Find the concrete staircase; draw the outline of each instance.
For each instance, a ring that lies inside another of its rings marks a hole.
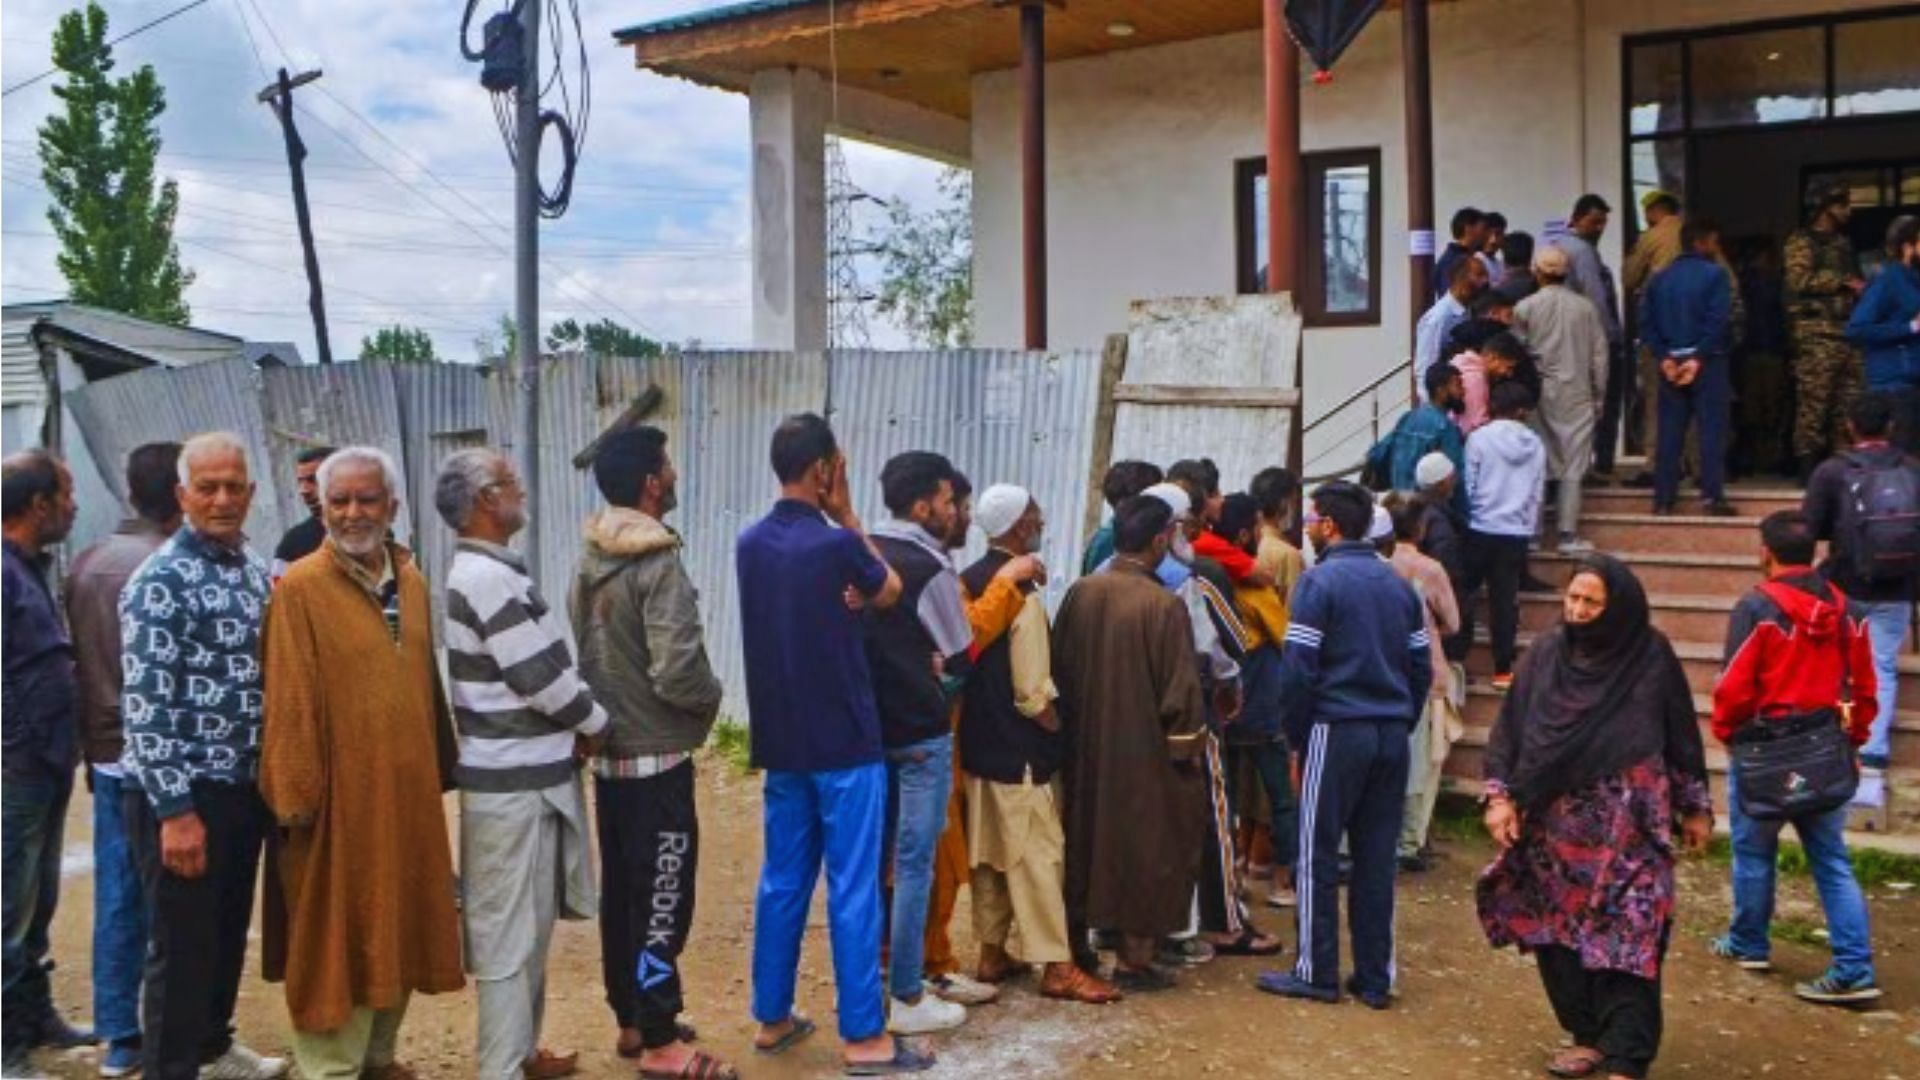
[[[1758,521],[1771,511],[1800,505],[1801,492],[1787,488],[1734,486],[1729,497],[1743,516],[1731,518],[1650,515],[1648,491],[1616,488],[1590,490],[1586,496],[1581,530],[1583,537],[1632,566],[1648,590],[1655,625],[1670,637],[1686,671],[1706,742],[1717,802],[1724,808],[1726,753],[1710,732],[1711,689],[1721,667],[1729,612],[1740,596],[1758,582]],[[1920,654],[1903,653],[1886,807],[1878,813],[1857,812],[1852,823],[1862,842],[1883,842],[1903,849],[1920,844]],[[1477,793],[1486,739],[1504,698],[1490,687],[1492,668],[1484,606],[1477,617],[1478,639],[1468,659],[1467,732],[1448,761],[1447,774],[1452,788]],[[1520,645],[1559,622],[1561,603],[1558,595],[1522,595]],[[1537,554],[1532,561],[1534,575],[1560,586],[1570,577],[1575,560],[1550,551]]]

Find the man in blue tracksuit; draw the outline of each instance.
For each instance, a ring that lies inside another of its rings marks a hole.
[[[1847,341],[1863,349],[1868,393],[1892,394],[1897,405],[1894,441],[1906,453],[1920,452],[1920,217],[1902,214],[1889,227],[1886,237],[1887,262],[1867,286],[1846,327]]]
[[[1700,453],[1700,487],[1708,516],[1732,516],[1735,512],[1725,499],[1723,483],[1727,425],[1733,396],[1728,345],[1732,293],[1727,273],[1719,262],[1719,231],[1702,218],[1689,217],[1681,227],[1682,254],[1654,277],[1643,293],[1639,317],[1642,343],[1651,354],[1658,369],[1658,443],[1655,461],[1654,512],[1662,515],[1673,511],[1680,479],[1681,456],[1689,423],[1697,422]]]
[[[1374,506],[1368,493],[1352,484],[1335,482],[1316,489],[1307,533],[1321,559],[1296,585],[1281,666],[1281,699],[1288,703],[1284,723],[1299,773],[1298,958],[1291,972],[1272,971],[1259,976],[1258,988],[1279,995],[1331,1002],[1340,998],[1337,890],[1338,849],[1344,833],[1353,859],[1348,900],[1355,973],[1345,987],[1373,1009],[1388,1008],[1393,980],[1393,914],[1396,847],[1410,765],[1409,734],[1421,715],[1433,674],[1422,604],[1413,590],[1366,540]]]

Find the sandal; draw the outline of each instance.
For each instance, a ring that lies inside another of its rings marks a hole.
[[[735,1068],[704,1051],[695,1050],[678,1071],[672,1071],[641,1068],[636,1075],[643,1080],[739,1080],[739,1073]]]
[[[1546,1067],[1548,1074],[1564,1080],[1581,1080],[1598,1072],[1605,1055],[1593,1048],[1575,1046],[1564,1049],[1552,1057]]]
[[[784,1052],[814,1033],[817,1029],[816,1024],[809,1018],[796,1013],[790,1016],[791,1027],[772,1043],[763,1045],[756,1042],[754,1046],[755,1052],[763,1056],[775,1056]]]
[[[1278,955],[1285,948],[1278,938],[1262,934],[1249,926],[1236,939],[1226,943],[1212,943],[1215,955],[1267,957]],[[1268,944],[1258,944],[1264,939]]]
[[[847,1076],[885,1076],[924,1071],[933,1067],[936,1062],[934,1053],[917,1051],[904,1037],[894,1036],[894,1055],[886,1061],[856,1062],[846,1062],[844,1071]]]

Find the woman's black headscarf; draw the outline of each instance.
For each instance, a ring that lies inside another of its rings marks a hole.
[[[1514,801],[1531,810],[1656,755],[1684,773],[1705,779],[1705,754],[1684,673],[1667,639],[1652,627],[1648,602],[1642,585],[1624,563],[1600,554],[1583,559],[1574,572],[1598,575],[1607,590],[1606,606],[1599,618],[1585,625],[1562,624],[1533,643],[1517,669],[1515,682],[1489,740],[1486,774],[1505,783]]]

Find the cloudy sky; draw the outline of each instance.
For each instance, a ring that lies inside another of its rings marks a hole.
[[[512,305],[511,176],[489,101],[457,45],[459,3],[383,0],[212,0],[115,48],[121,68],[151,63],[168,93],[160,170],[180,183],[182,208],[176,232],[183,260],[198,276],[186,295],[198,325],[260,340],[293,340],[311,360],[313,338],[279,125],[254,96],[277,67],[325,69],[321,83],[295,92],[335,354],[352,357],[361,338],[381,325],[403,322],[431,330],[442,355],[464,359]],[[584,36],[592,77],[591,123],[570,212],[543,225],[542,318],[612,318],[666,340],[740,346],[750,337],[747,106],[744,98],[641,72],[610,37],[615,28],[714,5],[717,0],[582,0]],[[0,295],[8,304],[63,295],[37,162],[35,128],[56,104],[50,79],[6,97],[0,117]],[[74,0],[5,0],[0,78],[9,87],[48,68],[50,29]],[[881,197],[930,203],[937,165],[850,142],[846,156],[854,184]],[[104,0],[112,37],[178,7],[182,0]],[[875,322],[875,344],[900,344],[900,334]],[[498,10],[502,0],[481,0],[480,12]]]

